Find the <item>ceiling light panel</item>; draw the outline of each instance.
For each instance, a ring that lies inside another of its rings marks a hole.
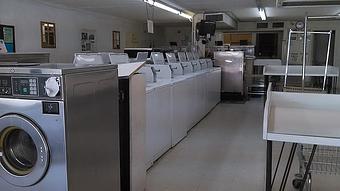
[[[264,8],[259,8],[258,12],[259,10],[259,14],[260,16],[263,21],[267,20],[267,18],[266,13]]]
[[[144,2],[156,7],[157,7],[164,10],[175,14],[181,16],[190,20],[192,20],[192,16],[183,12],[180,11],[174,8],[168,6],[162,3],[154,1],[155,0],[144,0]]]

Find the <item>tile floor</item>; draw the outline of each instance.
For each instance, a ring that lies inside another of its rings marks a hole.
[[[148,172],[147,181],[147,191],[264,191],[265,167],[265,151],[266,145],[262,138],[262,124],[263,104],[262,99],[254,99],[244,104],[239,104],[221,103],[194,128],[190,132],[187,137],[174,148],[167,153],[160,159],[156,163]],[[340,190],[339,176],[314,176],[313,183],[313,191],[336,191]],[[280,144],[274,144],[274,154],[276,157],[280,148]],[[292,169],[292,177],[297,171],[297,161],[296,159]],[[286,190],[294,190],[289,179]],[[278,190],[279,185],[275,185],[274,190]],[[289,151],[285,151],[286,156]],[[278,177],[278,183],[281,177]]]

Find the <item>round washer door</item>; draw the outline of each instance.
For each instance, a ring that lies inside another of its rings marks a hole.
[[[6,115],[0,118],[0,177],[12,184],[19,187],[25,187],[34,185],[42,179],[45,174],[48,167],[49,159],[49,152],[47,144],[42,134],[37,126],[30,120],[20,115],[10,114],[11,115]]]

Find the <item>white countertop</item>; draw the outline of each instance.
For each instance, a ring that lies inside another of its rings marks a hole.
[[[269,76],[283,76],[285,75],[286,67],[285,65],[279,65],[281,66],[275,65],[268,65],[264,67],[264,71],[263,74]],[[325,66],[307,66],[306,69],[306,76],[324,76],[325,70]],[[302,76],[302,66],[297,66],[293,65],[295,66],[289,66],[288,69],[288,76]],[[338,77],[339,75],[339,68],[337,67],[332,66],[328,66],[328,69],[327,76],[334,77]]]
[[[277,92],[271,91],[271,84],[268,91],[266,106],[265,107],[263,129],[263,138],[266,140],[297,143],[304,144],[311,144],[331,146],[340,146],[340,95],[328,94],[297,93],[281,92]]]
[[[282,65],[282,63],[281,59],[255,59],[254,62],[254,66],[260,66],[275,65]]]

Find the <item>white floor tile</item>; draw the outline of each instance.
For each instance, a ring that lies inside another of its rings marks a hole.
[[[235,104],[221,103],[203,120],[194,128],[191,131],[187,137],[174,148],[165,155],[148,171],[147,182],[147,191],[264,191],[265,167],[265,158],[266,145],[262,138],[262,129],[263,99],[255,99],[244,104]],[[313,191],[336,191],[340,190],[339,176],[324,176],[316,175],[313,180]],[[294,174],[298,172],[298,163],[296,159],[291,172],[291,177],[287,184],[287,190],[294,190],[291,183]],[[274,159],[278,154],[280,147],[280,143],[274,143]],[[283,163],[280,172],[285,168]],[[276,182],[280,182],[280,175]],[[286,156],[289,151],[285,151],[285,158]],[[275,185],[275,190],[279,185]]]

